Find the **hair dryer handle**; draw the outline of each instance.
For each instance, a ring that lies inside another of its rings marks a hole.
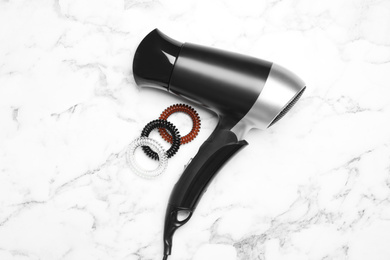
[[[166,214],[164,233],[164,250],[165,255],[169,255],[171,250],[172,241],[172,237],[176,229],[185,224],[190,218],[203,194],[218,171],[235,153],[248,144],[245,140],[239,141],[234,133],[228,129],[226,129],[220,121],[220,122],[209,138],[203,143],[198,152],[184,171],[182,175],[176,184],[171,194]],[[188,214],[181,220],[179,218],[180,211]]]

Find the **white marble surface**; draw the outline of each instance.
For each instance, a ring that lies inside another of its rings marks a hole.
[[[163,218],[169,194],[185,165],[216,125],[216,116],[196,105],[203,123],[199,138],[182,148],[178,155],[170,160],[167,172],[160,178],[150,181],[139,178],[128,169],[124,154],[127,145],[138,136],[144,125],[155,118],[168,106],[180,101],[176,97],[154,90],[138,89],[132,77],[131,64],[136,46],[147,33],[156,27],[175,39],[231,50],[276,62],[296,72],[307,84],[307,90],[301,100],[286,117],[268,131],[253,131],[245,138],[250,144],[230,162],[216,178],[203,198],[190,222],[179,230],[174,239],[173,255],[168,259],[283,260],[343,260],[390,260],[390,1],[339,0],[327,1],[244,1],[72,0],[1,0],[0,8],[0,259],[5,260],[79,260],[161,259]],[[179,115],[171,118],[184,132],[190,128],[188,118]]]

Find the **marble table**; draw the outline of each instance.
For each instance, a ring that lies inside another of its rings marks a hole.
[[[202,119],[202,128],[198,137],[191,143],[181,147],[179,153],[169,161],[167,171],[157,179],[145,180],[132,173],[126,162],[126,148],[148,122],[158,117],[163,109],[183,100],[162,91],[137,88],[132,75],[132,61],[135,50],[141,39],[156,27],[174,39],[210,46],[245,54],[276,62],[292,70],[306,82],[307,90],[295,107],[278,123],[266,131],[253,130],[245,138],[250,144],[231,160],[210,185],[191,220],[175,234],[172,260],[202,259],[247,260],[386,260],[390,257],[390,1],[301,1],[239,1],[227,0],[211,1],[105,0],[2,0],[0,7],[0,260],[137,260],[161,259],[163,220],[170,191],[183,171],[185,165],[216,126],[217,118],[212,112],[193,104]],[[176,114],[169,119],[184,133],[191,128],[191,121],[186,115]]]

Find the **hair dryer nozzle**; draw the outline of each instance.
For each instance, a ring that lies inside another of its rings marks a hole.
[[[142,87],[151,87],[160,88],[164,90],[168,90],[169,82],[176,59],[179,54],[182,44],[182,43],[170,38],[162,33],[157,29],[155,29],[147,35],[142,41],[135,52],[133,64],[133,72],[136,83]]]

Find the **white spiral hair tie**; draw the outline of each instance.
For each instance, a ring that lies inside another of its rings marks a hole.
[[[128,146],[127,155],[126,155],[128,163],[134,172],[141,177],[146,178],[151,178],[156,177],[163,173],[167,167],[168,160],[166,152],[160,144],[155,140],[148,137],[141,137],[136,139]],[[152,150],[158,154],[159,164],[157,168],[153,170],[146,170],[139,166],[135,159],[135,153],[136,149],[141,146],[149,146]]]

